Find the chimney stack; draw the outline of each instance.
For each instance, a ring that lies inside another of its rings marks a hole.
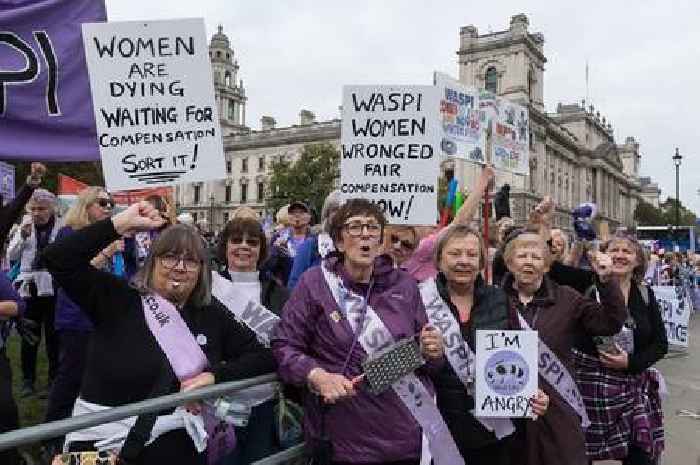
[[[300,125],[304,126],[309,125],[311,125],[315,123],[315,114],[312,112],[308,110],[302,109],[299,114],[300,120]]]
[[[261,126],[263,131],[267,131],[270,130],[275,129],[276,121],[273,117],[269,116],[262,116],[261,121]]]

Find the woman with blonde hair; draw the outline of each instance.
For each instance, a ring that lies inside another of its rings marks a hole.
[[[45,422],[53,421],[70,417],[76,397],[77,398],[84,369],[88,342],[94,327],[79,306],[68,297],[63,288],[58,288],[56,295],[55,327],[59,341],[59,362],[56,376],[51,387]],[[66,213],[64,226],[58,231],[56,240],[60,240],[93,223],[112,216],[114,202],[109,194],[103,187],[90,186],[79,193],[78,198]],[[109,269],[112,265],[112,258],[123,246],[123,241],[115,241],[92,258],[91,266],[101,269]],[[53,454],[56,443],[52,442],[45,444],[49,456]]]

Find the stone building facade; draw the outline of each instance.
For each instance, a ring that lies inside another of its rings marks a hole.
[[[641,200],[646,202],[650,204],[656,208],[660,208],[661,203],[660,202],[661,189],[659,187],[658,183],[653,181],[651,177],[640,177],[641,191]]]
[[[459,80],[467,85],[488,90],[528,106],[530,114],[530,170],[528,175],[497,173],[496,185],[511,184],[511,211],[517,221],[524,221],[532,207],[546,195],[552,196],[557,206],[555,225],[567,229],[571,228],[571,210],[581,202],[592,201],[598,204],[601,220],[607,222],[612,230],[619,226],[633,227],[633,215],[641,193],[639,175],[640,155],[638,143],[630,136],[621,145],[616,143],[610,122],[586,102],[558,105],[555,113],[547,113],[543,101],[545,63],[543,34],[529,32],[529,21],[525,15],[512,16],[508,30],[480,35],[475,25],[461,28],[458,54]],[[234,209],[244,204],[262,213],[272,160],[281,157],[293,160],[299,156],[305,144],[326,142],[339,146],[340,120],[317,122],[312,112],[301,109],[299,123],[290,127],[277,128],[273,117],[261,117],[261,130],[252,130],[245,125],[246,98],[242,82],[236,85],[238,66],[228,40],[220,28],[210,44],[216,92],[222,123],[227,170],[225,180],[179,186],[176,200],[180,210],[190,211],[198,220],[207,219],[216,231],[225,223]],[[443,163],[442,172],[456,176],[462,186],[472,186],[480,168],[459,159]]]
[[[570,212],[577,205],[588,200],[598,204],[601,221],[607,221],[612,230],[619,226],[633,227],[634,211],[640,195],[639,168],[641,157],[635,138],[628,137],[624,144],[616,144],[611,123],[590,105],[585,102],[557,106],[556,113],[546,113],[544,105],[544,73],[546,61],[543,48],[544,36],[540,33],[529,33],[529,21],[524,14],[511,17],[510,26],[507,30],[480,35],[475,26],[464,26],[460,32],[460,47],[458,52],[459,78],[466,85],[489,90],[528,107],[530,116],[530,168],[528,176],[498,173],[496,185],[511,184],[511,204],[513,217],[522,222],[533,206],[546,195],[551,196],[557,206],[555,225],[570,230],[572,222]],[[473,185],[478,168],[455,160],[452,168],[466,186]]]

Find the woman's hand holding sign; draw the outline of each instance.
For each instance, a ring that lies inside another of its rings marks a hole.
[[[536,418],[545,414],[548,408],[549,402],[549,396],[542,390],[538,388],[536,393],[530,400],[530,405],[533,412]]]
[[[421,350],[424,357],[428,359],[440,359],[443,355],[444,348],[442,335],[438,329],[426,324],[421,331],[420,336]]]

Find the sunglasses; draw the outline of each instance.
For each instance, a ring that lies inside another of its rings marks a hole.
[[[113,209],[115,205],[114,201],[112,199],[98,198],[95,203],[101,207],[102,208],[106,208]]]
[[[250,247],[256,247],[260,245],[260,241],[258,238],[252,237],[248,237],[246,238],[245,239],[245,243]],[[243,243],[244,241],[243,237],[230,237],[229,242],[235,245],[238,245]]]
[[[390,240],[391,238],[391,243],[394,244],[400,243],[403,248],[407,250],[412,250],[415,248],[415,244],[413,242],[406,240],[401,240],[398,236],[394,235],[391,235]]]

